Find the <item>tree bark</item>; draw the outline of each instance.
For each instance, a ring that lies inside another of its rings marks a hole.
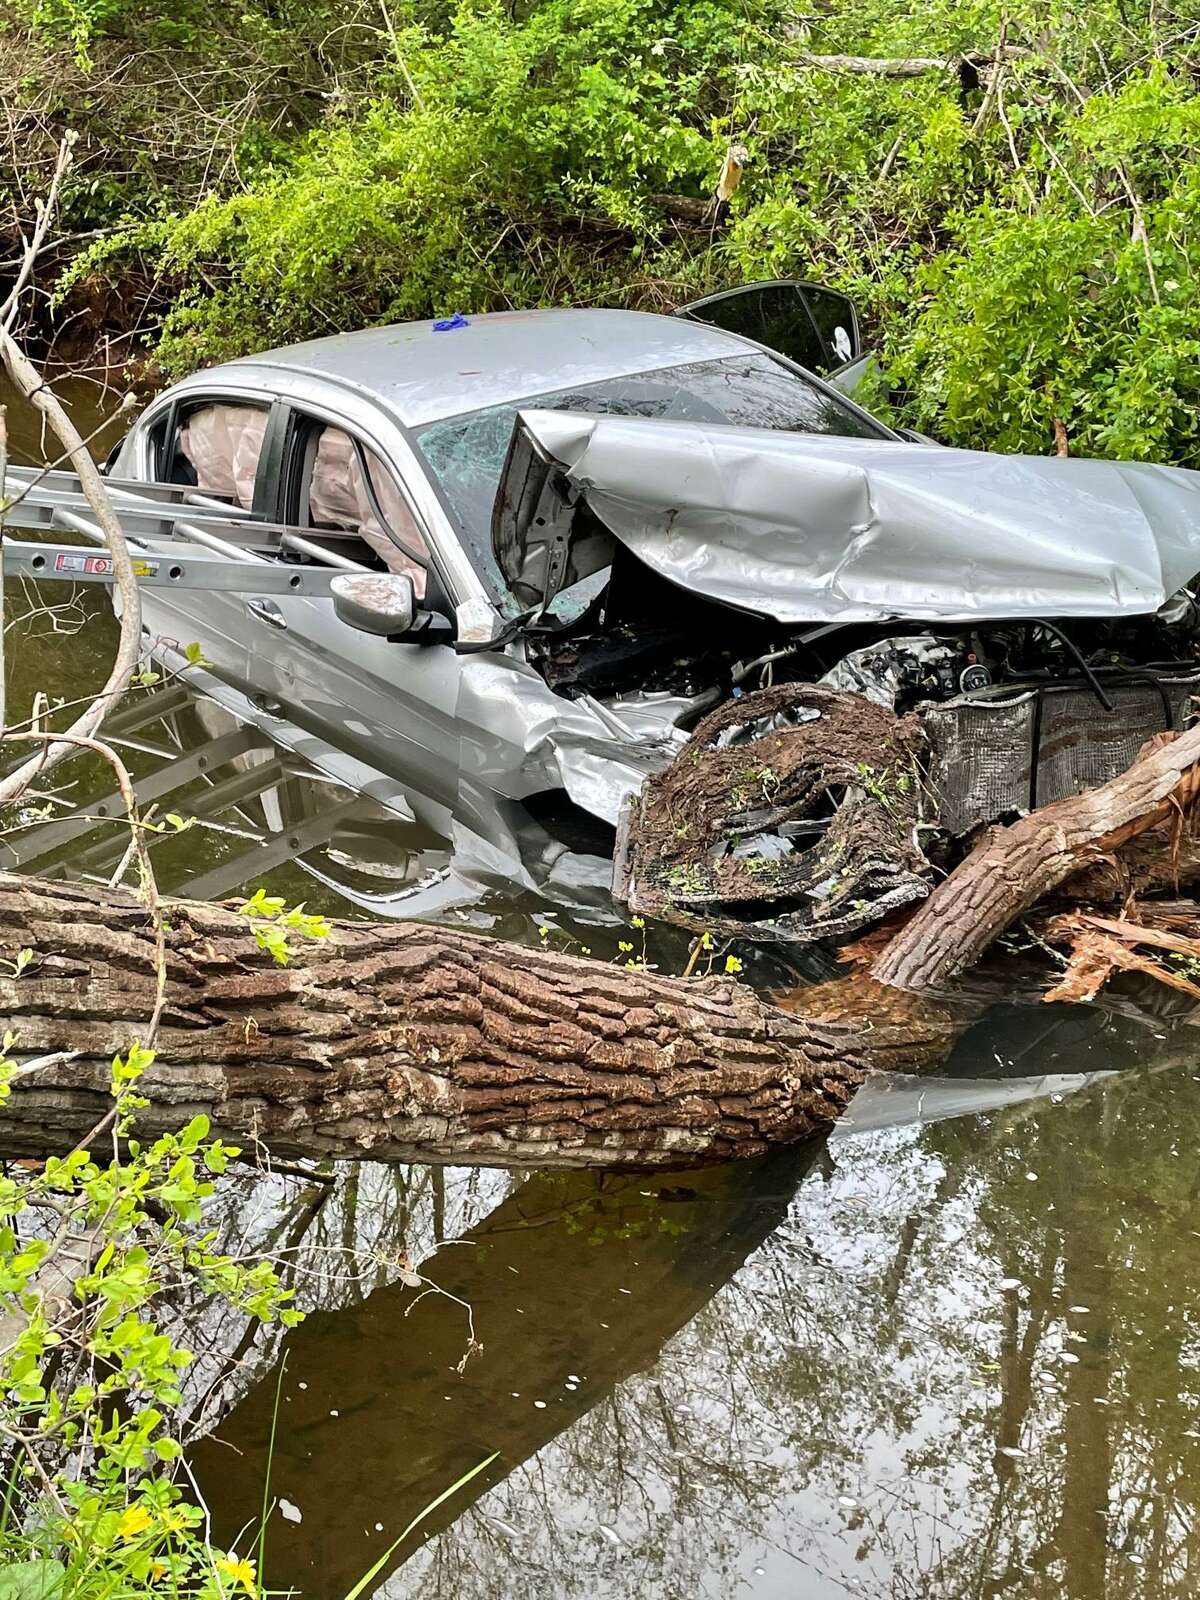
[[[976,962],[986,948],[1037,900],[1077,872],[1172,817],[1182,819],[1200,791],[1200,728],[1199,724],[1179,736],[1156,736],[1128,770],[1093,790],[1041,807],[1011,826],[992,832],[935,890],[887,946],[874,967],[874,976],[883,983],[914,991],[940,989]]]
[[[176,1128],[198,1111],[210,1116],[215,1134],[277,1155],[520,1166],[674,1167],[751,1155],[822,1132],[839,1116],[866,1073],[861,1027],[809,1021],[769,1005],[731,977],[685,981],[424,925],[339,923],[325,942],[304,941],[284,968],[259,948],[247,919],[230,908],[179,901],[168,908],[167,992],[154,1063],[141,1086],[151,1103],[138,1119],[144,1134]],[[109,1062],[144,1030],[155,1001],[154,936],[146,909],[128,894],[0,875],[0,918],[8,963],[25,947],[34,954],[22,972],[0,975],[0,1012],[22,1058],[71,1051],[74,1059],[40,1068],[17,1082],[0,1118],[0,1153],[41,1155],[81,1138],[108,1110]]]

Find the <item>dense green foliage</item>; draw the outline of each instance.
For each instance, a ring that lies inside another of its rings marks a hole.
[[[235,1151],[209,1138],[208,1118],[197,1116],[181,1131],[144,1145],[135,1138],[139,1078],[155,1057],[135,1044],[112,1062],[112,1110],[86,1142],[65,1155],[0,1175],[0,1463],[0,1594],[15,1600],[120,1600],[159,1592],[211,1600],[258,1593],[254,1564],[244,1556],[212,1549],[203,1536],[204,1513],[186,1497],[172,1475],[183,1451],[177,1434],[186,1419],[181,1376],[194,1359],[161,1325],[165,1305],[188,1290],[223,1300],[256,1320],[299,1321],[270,1262],[243,1263],[213,1250],[214,1235],[201,1224],[205,1204]],[[0,1062],[0,1104],[23,1071],[8,1055],[19,1042],[8,1033]],[[18,977],[37,958],[26,949],[9,966]]]
[[[184,164],[142,193],[128,182],[92,218],[110,226],[118,209],[130,226],[92,246],[76,277],[142,264],[170,289],[159,353],[169,372],[253,347],[369,322],[536,303],[605,302],[663,308],[699,291],[764,275],[810,275],[852,290],[866,314],[911,421],[954,443],[1046,451],[1060,418],[1076,451],[1198,462],[1200,151],[1200,26],[1150,0],[933,0],[835,0],[806,16],[775,0],[467,0],[455,7],[413,1],[390,12],[328,3],[299,16],[259,0],[219,26],[200,0],[152,19],[131,0],[19,0],[77,53],[164,28],[213,53],[215,79],[252,34],[261,59],[273,59],[274,112],[227,119],[227,150],[200,175]],[[736,141],[751,154],[743,183],[719,223],[677,223],[656,197],[709,195],[728,147]],[[934,58],[930,69],[906,76],[828,68],[813,54]],[[278,114],[278,78],[292,56],[294,127]],[[999,71],[993,65],[1002,32],[1008,47]]]

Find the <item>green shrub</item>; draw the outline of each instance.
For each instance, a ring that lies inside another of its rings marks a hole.
[[[802,19],[780,0],[527,0],[467,0],[456,7],[396,6],[393,30],[378,26],[370,59],[307,131],[262,146],[260,158],[194,208],[136,216],[118,241],[104,240],[76,265],[76,278],[140,255],[171,289],[159,351],[170,373],[255,347],[368,323],[501,307],[603,301],[659,309],[711,288],[768,275],[816,276],[855,295],[883,352],[906,419],[952,443],[1046,452],[1060,420],[1075,451],[1196,462],[1200,120],[1186,27],[1144,0],[954,1],[834,0]],[[708,196],[731,141],[748,147],[747,174],[721,224],[678,228],[655,196]],[[829,70],[811,57],[844,54],[945,61],[911,77]],[[1011,50],[991,84],[1001,29]]]

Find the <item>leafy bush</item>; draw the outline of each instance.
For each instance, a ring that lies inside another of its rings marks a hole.
[[[875,330],[907,419],[951,443],[1045,452],[1060,420],[1075,451],[1197,462],[1200,134],[1193,25],[1144,0],[933,0],[833,0],[802,19],[781,0],[529,0],[465,0],[457,6],[397,5],[392,28],[376,27],[370,62],[334,93],[315,127],[264,149],[243,178],[183,212],[136,216],[118,242],[102,241],[76,268],[76,278],[140,252],[172,287],[159,354],[171,372],[255,347],[370,322],[519,305],[604,301],[659,308],[720,285],[781,273],[817,277],[853,292]],[[656,196],[707,197],[731,141],[748,147],[747,175],[721,223],[678,226]],[[847,70],[820,57],[930,58],[932,66],[909,75]]]
[[[135,1137],[139,1079],[154,1056],[135,1045],[112,1063],[112,1107],[94,1138],[104,1153],[98,1157],[85,1144],[32,1170],[24,1164],[0,1179],[0,1557],[0,1595],[31,1600],[122,1600],[159,1593],[215,1600],[258,1593],[254,1564],[244,1555],[212,1549],[204,1536],[204,1516],[173,1479],[182,1450],[175,1426],[182,1413],[181,1376],[193,1358],[157,1325],[161,1306],[188,1286],[215,1296],[263,1322],[300,1320],[270,1262],[242,1263],[213,1251],[213,1237],[203,1226],[203,1205],[235,1151],[210,1137],[207,1119],[198,1115],[182,1130],[143,1147]],[[17,1041],[9,1034],[0,1063],[0,1103],[21,1069],[7,1056]]]

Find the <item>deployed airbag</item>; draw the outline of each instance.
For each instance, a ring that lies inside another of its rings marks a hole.
[[[650,419],[532,410],[520,412],[495,508],[493,534],[498,562],[518,597],[533,604],[608,562],[612,547],[596,535],[598,523],[649,567],[686,590],[788,623],[1121,615],[1153,612],[1200,571],[1200,474],[1179,468],[1089,460],[1008,456],[895,442]]]

